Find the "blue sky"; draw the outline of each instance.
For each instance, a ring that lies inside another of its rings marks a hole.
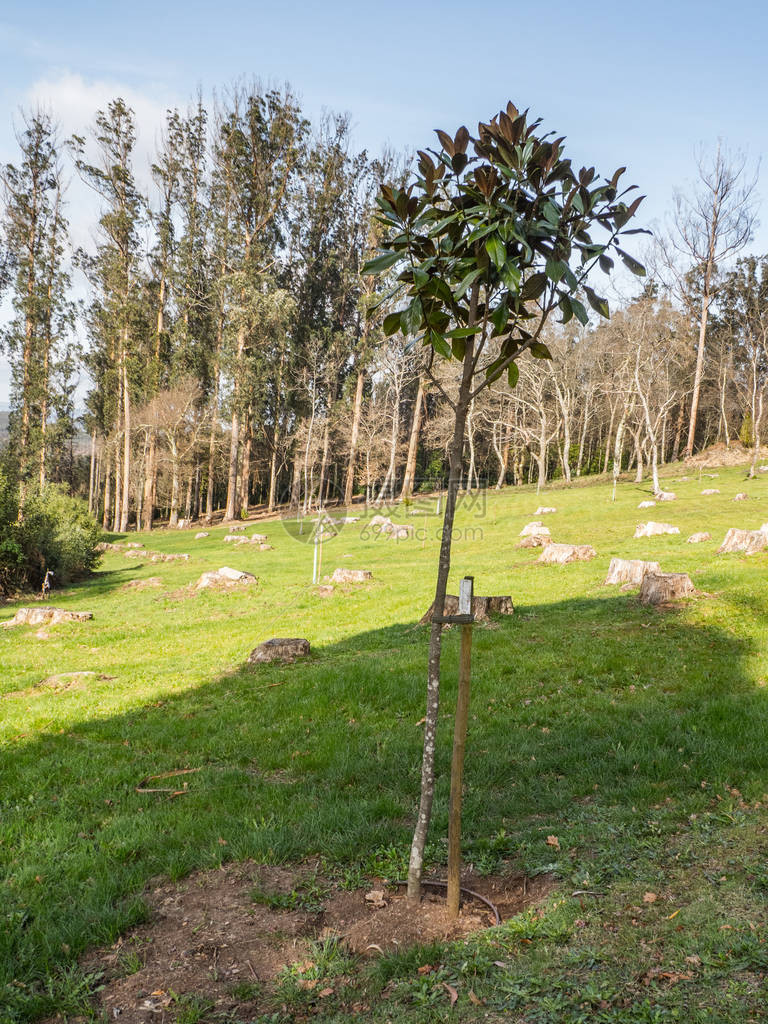
[[[97,108],[119,93],[135,107],[140,129],[140,161],[149,157],[165,107],[186,103],[199,87],[206,97],[242,76],[293,85],[310,116],[325,108],[350,111],[358,144],[378,153],[385,143],[399,150],[431,145],[433,127],[451,129],[489,117],[510,98],[567,137],[570,156],[609,174],[619,165],[629,166],[627,178],[647,194],[644,219],[660,222],[671,207],[674,187],[683,188],[695,177],[694,147],[721,139],[752,158],[768,157],[766,41],[768,37],[768,5],[748,0],[715,3],[710,0],[648,0],[643,4],[578,2],[457,4],[454,0],[379,3],[218,0],[214,3],[138,0],[132,4],[75,0],[22,3],[6,0],[0,13],[0,161],[16,159],[12,121],[19,107],[42,102],[61,118],[65,133],[86,128]],[[759,186],[763,212],[752,250],[768,252],[768,170],[763,166]],[[70,213],[77,242],[88,242],[88,215],[74,188]],[[7,401],[7,371],[0,365],[0,405]]]

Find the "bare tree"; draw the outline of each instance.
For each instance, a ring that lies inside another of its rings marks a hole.
[[[701,150],[697,156],[698,186],[691,196],[678,192],[675,197],[674,247],[690,261],[700,289],[699,335],[687,441],[685,452],[689,456],[693,452],[704,364],[707,324],[716,284],[715,277],[719,266],[730,257],[741,251],[751,239],[756,219],[756,205],[755,188],[758,174],[748,171],[746,158],[740,153],[732,154],[719,142],[714,156],[710,158]]]

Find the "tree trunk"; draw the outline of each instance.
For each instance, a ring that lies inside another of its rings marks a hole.
[[[423,379],[420,374],[418,382],[418,387],[415,401],[406,463],[405,474],[400,496],[401,501],[408,499],[412,496],[415,475],[416,461],[421,423],[421,416],[423,400]]]
[[[91,516],[94,512],[95,471],[96,453],[96,433],[94,428],[91,432],[89,482],[88,512]]]
[[[685,451],[686,456],[692,456],[695,438],[697,418],[705,350],[705,341],[709,307],[711,299],[710,289],[713,264],[710,244],[710,257],[707,261],[705,272],[704,287],[702,302],[698,346],[690,415],[688,438]]]
[[[106,468],[104,496],[104,503],[102,523],[102,528],[106,531],[109,526],[109,517],[111,501],[111,473],[108,458],[105,458]]]
[[[355,463],[361,417],[364,380],[364,370],[358,370],[350,440],[349,458],[345,486],[344,501],[345,505],[351,505],[353,496]]]
[[[410,853],[407,888],[407,897],[412,900],[420,899],[424,851],[431,815],[435,784],[435,756],[439,709],[441,646],[443,625],[442,619],[451,561],[451,544],[463,450],[467,414],[470,400],[474,353],[474,338],[468,338],[463,363],[461,380],[455,414],[454,430],[449,452],[449,473],[434,602],[434,614],[430,632],[426,707],[419,810]],[[479,289],[474,286],[471,297],[469,324],[475,324]]]
[[[124,438],[123,461],[123,487],[122,502],[120,512],[120,533],[126,533],[128,528],[129,501],[130,497],[131,441],[131,409],[127,370],[127,355],[128,337],[126,332],[124,343],[122,366],[124,413]]]

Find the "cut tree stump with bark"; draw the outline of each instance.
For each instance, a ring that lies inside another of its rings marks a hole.
[[[768,531],[763,528],[753,531],[730,528],[717,552],[717,554],[742,552],[748,555],[757,553],[768,547]]]
[[[660,502],[667,502],[676,500],[677,496],[674,492],[666,492],[660,491],[655,494],[656,500]]]
[[[628,560],[614,557],[611,561],[604,585],[613,585],[622,584],[641,585],[646,573],[662,573],[659,563],[650,561],[634,560]]]
[[[359,570],[344,568],[336,568],[329,578],[331,583],[352,583],[356,584],[370,581],[374,578],[372,572],[368,570]]]
[[[93,619],[93,612],[74,611],[48,606],[46,607],[23,607],[18,609],[12,619],[2,624],[4,628],[20,625],[56,625],[63,622],[81,622]]]
[[[657,501],[651,500],[645,500],[641,502],[636,506],[640,509],[650,508],[651,507],[655,507]]]
[[[719,494],[721,493],[719,489],[713,488],[706,488],[701,491],[701,495],[708,496]]]
[[[557,564],[562,565],[577,561],[589,561],[596,556],[596,550],[590,545],[574,545],[559,543],[551,543],[544,546],[541,554],[536,561],[537,564]]]
[[[473,595],[473,614],[475,622],[489,622],[491,614],[506,615],[514,615],[514,606],[511,596],[506,595],[494,596],[485,596]],[[443,609],[443,616],[452,616],[458,614],[459,606],[459,599],[457,595],[446,594]],[[434,601],[419,622],[420,625],[426,625],[431,623],[434,610]]]
[[[711,534],[708,532],[698,532],[693,534],[687,539],[687,543],[700,543],[712,540]]]
[[[196,534],[194,539],[196,540],[205,538],[209,536],[209,532],[201,531]]]
[[[201,575],[195,586],[196,591],[210,587],[232,587],[240,585],[252,585],[258,582],[257,577],[250,573],[225,566],[218,570],[205,572]]]
[[[644,605],[660,605],[694,595],[695,589],[689,576],[684,573],[649,573],[644,576],[639,597],[640,603]]]
[[[551,543],[551,539],[548,530],[547,534],[542,534],[538,533],[524,537],[517,543],[516,547],[522,549],[541,547]]]
[[[749,494],[741,492],[734,497],[734,501],[744,501],[749,499]]]
[[[634,535],[634,539],[667,534],[680,534],[679,528],[666,523],[651,522],[637,525]]]
[[[258,645],[250,654],[248,660],[249,664],[269,663],[277,661],[288,664],[292,663],[298,658],[305,657],[310,654],[310,646],[309,641],[303,638],[273,638]]]
[[[520,537],[537,536],[550,536],[550,530],[540,521],[535,521],[524,526],[519,535]]]

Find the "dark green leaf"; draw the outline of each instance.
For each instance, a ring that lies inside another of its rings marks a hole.
[[[362,273],[366,275],[373,275],[381,273],[391,267],[403,258],[402,253],[388,252],[384,252],[383,254],[365,262]]]
[[[591,287],[585,286],[585,292],[590,306],[604,318],[609,319],[610,317],[609,305],[606,299],[598,296]]]
[[[617,247],[617,251],[624,264],[631,272],[637,276],[646,276],[646,270],[644,266],[623,250]]]
[[[586,326],[589,322],[589,317],[585,307],[578,299],[571,297],[571,304],[573,312],[582,325]]]
[[[446,333],[446,337],[451,338],[464,338],[472,336],[478,333],[483,329],[481,323],[473,326],[454,329]]]
[[[485,248],[490,258],[499,270],[503,267],[507,260],[506,248],[503,243],[496,235],[489,237],[485,243]]]
[[[535,358],[552,360],[552,355],[549,349],[544,343],[536,341],[531,344],[530,351]]]
[[[483,272],[483,268],[475,268],[469,272],[461,282],[454,290],[454,296],[457,298],[461,298],[467,290],[477,279]]]
[[[452,350],[450,345],[441,335],[434,331],[430,331],[427,337],[429,343],[437,353],[448,359],[452,358]]]
[[[520,292],[521,298],[525,301],[538,299],[543,294],[548,282],[548,277],[546,273],[542,272],[538,272],[527,278]]]
[[[507,370],[509,387],[513,389],[516,386],[519,379],[519,368],[516,362],[514,360],[509,366]]]
[[[423,310],[421,301],[418,297],[401,313],[401,322],[404,333],[415,334],[422,324]]]
[[[385,336],[389,337],[399,331],[401,326],[401,311],[393,313],[386,316],[383,322],[383,328]]]

